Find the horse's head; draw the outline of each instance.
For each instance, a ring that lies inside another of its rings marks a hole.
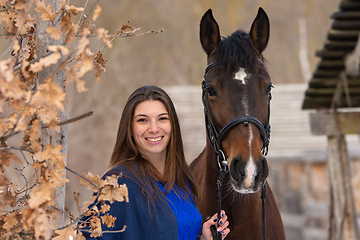
[[[259,8],[258,14],[252,24],[250,32],[236,31],[231,36],[221,39],[218,25],[214,18],[210,9],[203,16],[200,25],[200,38],[202,46],[207,55],[208,65],[205,71],[203,86],[203,96],[208,132],[214,132],[219,148],[224,153],[229,169],[231,183],[234,190],[241,193],[252,193],[258,190],[268,175],[268,167],[264,152],[267,150],[268,139],[269,103],[271,96],[270,90],[272,86],[270,77],[264,65],[262,53],[266,47],[269,39],[269,20],[263,9]],[[209,143],[213,142],[210,135]]]

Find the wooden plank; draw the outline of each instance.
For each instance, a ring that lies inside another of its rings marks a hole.
[[[353,50],[355,48],[357,41],[338,41],[326,40],[324,44],[325,49],[334,50]],[[360,29],[360,25],[359,23],[359,27]]]
[[[359,20],[360,18],[360,11],[350,11],[344,12],[340,11],[342,12],[337,12],[333,14],[332,14],[331,18],[338,20],[351,20],[355,19]]]
[[[337,124],[333,116],[335,113],[328,111],[317,111],[319,112],[310,113],[310,125],[312,134],[317,135],[325,135],[330,136],[335,134]],[[341,134],[360,134],[360,112],[338,112],[336,113],[339,124]]]
[[[342,70],[345,69],[344,61],[342,60],[321,60],[319,64],[318,63],[318,68],[321,69],[338,69]]]
[[[331,29],[328,33],[327,38],[330,40],[338,40],[357,41],[358,36],[359,34],[359,30],[341,30]]]
[[[337,78],[312,78],[309,83],[309,88],[321,88],[336,87],[337,83],[339,79]],[[348,85],[349,88],[356,87],[360,87],[360,78],[355,77],[353,78],[349,78],[347,79]]]
[[[333,78],[338,77],[341,71],[340,69],[338,70],[333,70],[329,69],[325,70],[320,69],[316,69],[313,75],[314,78]]]
[[[341,9],[339,10],[346,11],[360,11],[360,3],[359,1],[343,0],[342,0],[339,7]]]
[[[333,96],[333,95],[335,92],[336,88],[309,88],[306,92],[306,96]],[[349,87],[349,92],[351,96],[354,95],[360,95],[360,86],[354,86],[350,88]],[[345,95],[345,91],[346,90],[342,89],[342,94]]]
[[[331,51],[326,49],[321,49],[323,50],[318,50],[315,55],[324,59],[343,59],[347,54],[351,53],[351,50],[340,50],[336,51],[332,50]]]

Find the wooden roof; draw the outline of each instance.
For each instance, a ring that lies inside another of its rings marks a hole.
[[[305,96],[302,107],[304,109],[313,109],[330,108],[333,100],[333,97],[336,92],[337,86],[341,80],[340,76],[342,72],[346,71],[345,63],[345,59],[349,54],[353,53],[357,45],[360,27],[360,0],[342,0],[339,5],[339,10],[332,15],[333,22],[329,31],[322,50],[316,51],[316,56],[321,58],[317,66],[309,83],[308,89],[305,92]],[[346,86],[346,82],[348,87],[341,87],[341,99],[338,107],[360,107],[360,76],[350,76],[350,74],[346,74],[346,81],[344,86]],[[349,102],[346,98],[348,97],[351,103],[349,106]]]

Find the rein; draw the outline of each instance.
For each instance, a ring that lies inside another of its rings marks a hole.
[[[270,127],[269,123],[270,115],[270,104],[268,104],[268,117],[265,126],[257,119],[251,116],[241,116],[234,119],[225,125],[218,134],[211,118],[209,108],[208,89],[207,89],[205,76],[211,69],[222,64],[219,62],[211,62],[206,68],[204,73],[204,77],[202,83],[202,100],[204,108],[205,121],[207,134],[208,139],[217,156],[218,165],[220,169],[216,188],[217,196],[217,217],[219,222],[220,220],[221,205],[222,195],[222,188],[223,180],[225,176],[228,172],[228,165],[224,153],[222,149],[222,142],[226,137],[231,130],[238,125],[243,124],[246,126],[250,123],[256,126],[259,130],[263,141],[262,153],[265,157],[268,152],[268,148],[270,141]],[[266,224],[265,209],[266,187],[266,180],[261,185],[262,213],[262,230],[263,240],[266,240]],[[212,232],[214,239],[222,240],[221,234],[217,232],[214,226],[212,226]],[[260,63],[263,65],[262,61],[259,59]]]

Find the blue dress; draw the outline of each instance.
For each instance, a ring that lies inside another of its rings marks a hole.
[[[165,195],[166,200],[177,220],[179,240],[196,240],[198,235],[200,232],[202,225],[202,217],[200,213],[196,207],[192,199],[186,200],[178,195],[186,196],[186,193],[179,188],[175,185],[174,188],[176,188],[177,194],[173,189]],[[158,185],[162,192],[166,192],[164,185],[157,180]]]
[[[118,178],[118,184],[126,184],[128,190],[129,202],[119,202],[115,201],[111,206],[110,210],[100,216],[108,214],[116,218],[114,227],[109,228],[102,224],[102,231],[108,231],[101,236],[96,238],[90,238],[90,233],[85,230],[89,230],[88,226],[84,228],[83,234],[86,239],[113,240],[142,240],[153,239],[162,240],[187,239],[196,240],[202,226],[202,217],[192,201],[189,202],[178,196],[175,191],[171,191],[165,196],[159,193],[160,197],[149,196],[149,192],[144,189],[144,182],[150,182],[154,188],[164,191],[164,186],[152,179],[137,179],[127,167],[123,166],[118,166],[107,173],[104,177],[114,175],[118,175],[122,173],[123,176]],[[119,233],[111,233],[122,229],[126,225],[126,231]],[[90,217],[84,217],[81,221],[86,221]],[[150,202],[148,196],[152,199]],[[108,201],[106,204],[110,204]]]

